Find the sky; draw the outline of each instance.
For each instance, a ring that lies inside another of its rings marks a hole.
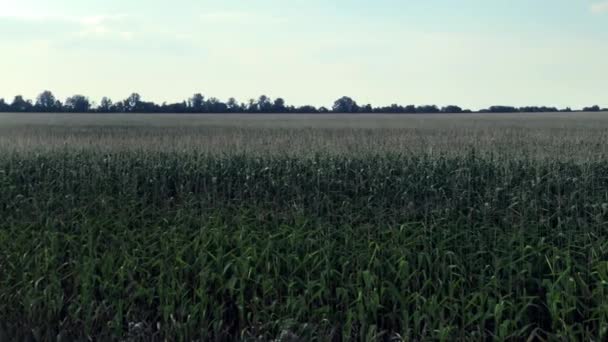
[[[329,106],[339,97],[349,95],[361,104],[454,104],[475,110],[493,105],[546,105],[577,108],[596,104],[608,108],[608,0],[214,0],[0,0],[0,96],[10,101],[17,93],[32,99],[43,90],[52,90],[59,99],[82,93],[98,103],[103,95],[118,101],[137,91],[143,99],[160,103],[181,101],[198,92],[224,100],[234,97],[243,102],[262,94],[285,98],[288,104]]]

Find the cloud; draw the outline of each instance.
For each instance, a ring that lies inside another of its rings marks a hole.
[[[204,23],[209,24],[251,24],[266,23],[275,24],[288,22],[284,17],[272,16],[264,14],[240,11],[216,11],[214,12],[210,12],[199,15],[199,19]]]
[[[73,18],[69,19],[77,23],[82,27],[78,33],[79,37],[98,37],[115,38],[125,40],[129,40],[133,39],[134,33],[127,30],[118,29],[113,27],[116,23],[122,20],[126,15],[119,14],[115,15],[107,15],[89,16]]]
[[[37,25],[50,23],[68,25],[64,27],[72,32],[67,35],[85,38],[95,37],[114,38],[124,40],[131,40],[135,34],[131,31],[118,28],[123,20],[128,16],[124,14],[90,15],[79,16],[71,15],[61,15],[31,11],[20,8],[13,7],[9,7],[6,11],[0,12],[0,19],[8,19],[20,22]]]
[[[97,15],[93,16],[75,17],[68,17],[69,20],[75,21],[85,26],[90,26],[101,25],[106,23],[115,21],[119,21],[128,17],[124,14],[113,14],[111,15]]]
[[[608,13],[608,1],[602,1],[600,2],[596,2],[592,4],[591,5],[590,10],[591,8],[591,12],[598,14],[604,13]]]

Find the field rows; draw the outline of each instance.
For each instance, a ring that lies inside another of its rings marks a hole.
[[[218,155],[143,151],[101,152],[71,149],[37,153],[4,152],[0,157],[0,245],[0,333],[10,336],[32,335],[40,340],[63,338],[186,340],[273,339],[368,340],[372,339],[437,340],[523,339],[535,336],[563,340],[601,340],[607,336],[608,308],[606,293],[608,281],[608,162],[603,160],[580,162],[526,158],[514,159],[471,152],[458,156],[378,154],[358,157],[332,154],[289,156]]]

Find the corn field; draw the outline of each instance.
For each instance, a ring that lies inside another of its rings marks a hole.
[[[27,151],[5,147],[0,156],[0,341],[24,340],[35,341],[110,340],[135,341],[227,341],[364,341],[605,340],[608,336],[608,160],[521,157],[516,158],[471,147],[456,154],[388,151],[360,154],[315,152],[308,155],[231,153],[130,149],[54,148]]]

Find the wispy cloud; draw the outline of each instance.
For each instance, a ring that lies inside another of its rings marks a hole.
[[[124,14],[92,15],[77,16],[73,15],[61,15],[46,13],[42,13],[13,8],[14,9],[0,12],[0,19],[4,18],[24,22],[36,24],[58,23],[72,25],[75,27],[70,35],[81,37],[93,37],[116,38],[126,40],[130,40],[135,36],[133,32],[126,30],[119,29],[116,27],[125,25],[118,25],[128,17]]]
[[[591,12],[598,14],[604,13],[608,13],[608,1],[600,1],[602,2],[598,2],[592,3],[590,8],[591,10]]]
[[[204,23],[213,24],[243,24],[266,23],[274,24],[287,22],[285,18],[277,16],[272,16],[265,14],[241,11],[217,11],[213,12],[210,12],[199,15],[199,19]]]
[[[111,15],[97,15],[93,16],[75,17],[70,17],[70,19],[74,20],[82,25],[89,26],[103,25],[109,22],[118,21],[125,19],[128,16],[124,14],[113,14]]]
[[[113,27],[116,22],[122,21],[127,15],[116,14],[114,15],[107,15],[89,16],[73,18],[81,27],[78,35],[82,37],[89,37],[93,36],[97,37],[114,38],[125,40],[131,40],[135,36],[133,32],[122,29],[118,29]]]

